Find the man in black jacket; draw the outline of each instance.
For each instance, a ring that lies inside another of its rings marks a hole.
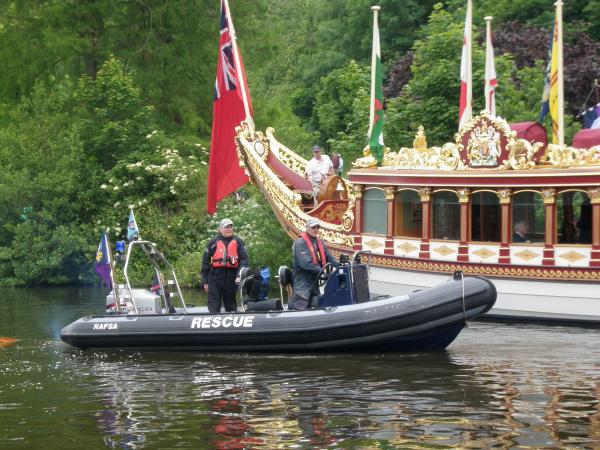
[[[243,267],[248,267],[248,258],[244,241],[233,234],[233,222],[228,218],[221,220],[219,227],[219,234],[212,239],[208,244],[203,255],[201,273],[204,290],[208,293],[208,308],[210,313],[219,313],[223,304],[226,312],[237,312],[236,296],[237,286],[240,281],[240,272]]]
[[[513,234],[512,243],[527,243],[529,242],[527,238],[528,228],[526,222],[523,220],[518,220],[514,225],[513,230]]]
[[[311,218],[306,222],[306,230],[293,244],[294,269],[293,274],[293,295],[291,299],[291,309],[301,309],[314,308],[318,307],[318,301],[320,293],[317,283],[317,277],[324,266],[328,263],[335,267],[339,265],[338,261],[331,254],[322,240],[318,238],[320,228],[320,224],[317,219]]]

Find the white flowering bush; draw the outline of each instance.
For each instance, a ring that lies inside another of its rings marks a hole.
[[[212,217],[207,214],[205,196],[208,171],[208,149],[201,143],[171,142],[159,131],[153,131],[146,136],[147,140],[153,143],[153,151],[138,154],[116,164],[99,186],[105,197],[107,208],[94,222],[97,230],[109,227],[111,241],[126,239],[129,209],[134,210],[141,238],[154,241],[176,269],[180,283],[185,286],[200,286],[199,275],[202,255],[208,241],[218,232],[218,224],[222,218],[229,217],[234,221],[236,234],[242,238],[246,244],[251,267],[269,266],[274,273],[281,264],[289,265],[291,260],[291,241],[280,226],[272,211],[258,190],[250,186],[243,188],[244,195],[233,195],[219,203],[217,213]],[[130,276],[134,282],[149,283],[152,278],[144,261],[132,261]]]
[[[99,186],[104,193],[108,204],[119,211],[120,217],[128,217],[123,211],[129,208],[142,211],[152,207],[167,212],[175,212],[181,209],[186,201],[199,200],[206,182],[207,168],[208,151],[204,145],[169,141],[160,131],[153,131],[145,137],[154,144],[154,150],[149,153],[136,155],[134,151],[132,157],[117,163],[107,174],[107,180]],[[123,223],[106,223],[102,226],[123,227]]]

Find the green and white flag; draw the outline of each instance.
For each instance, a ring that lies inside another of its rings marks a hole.
[[[380,49],[380,44],[377,14],[380,9],[379,5],[371,7],[374,13],[373,34],[372,68],[371,69],[371,89],[370,112],[369,139],[369,146],[371,154],[380,165],[383,160],[384,152],[383,131],[384,117],[383,102],[382,79],[382,73]]]

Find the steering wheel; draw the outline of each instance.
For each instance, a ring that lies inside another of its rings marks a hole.
[[[331,263],[327,263],[324,267],[322,267],[317,276],[317,283],[318,287],[320,287],[324,286],[331,275],[333,271],[333,267]]]

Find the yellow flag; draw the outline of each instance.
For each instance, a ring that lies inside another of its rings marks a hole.
[[[549,99],[550,113],[552,121],[553,139],[553,143],[556,144],[559,142],[558,137],[559,106],[558,79],[558,56],[559,48],[558,37],[559,29],[557,21],[555,19],[552,47],[550,78],[550,88]]]

